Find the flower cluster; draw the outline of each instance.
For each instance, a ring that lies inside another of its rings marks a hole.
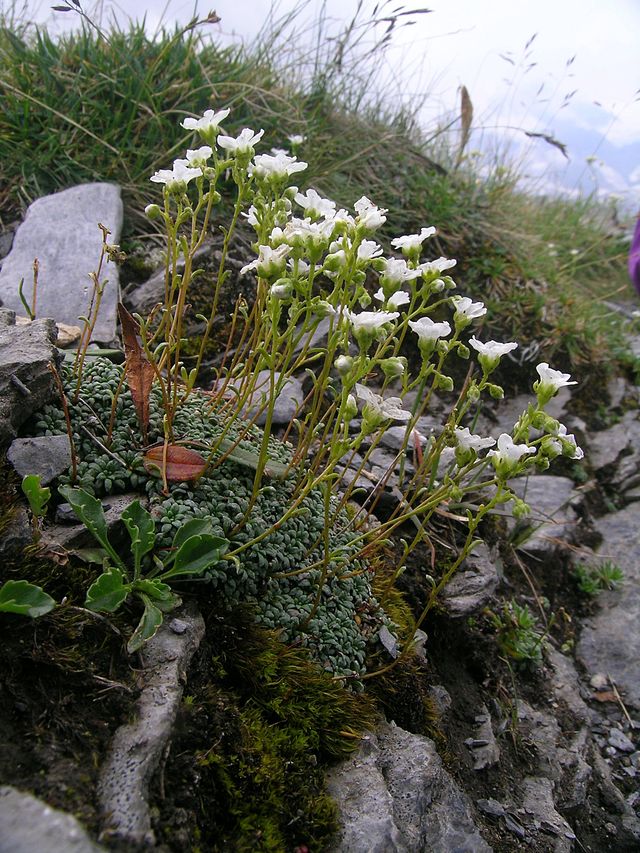
[[[190,517],[208,517],[214,532],[230,541],[230,552],[207,572],[224,602],[252,601],[259,622],[281,632],[284,640],[307,645],[321,665],[339,675],[357,677],[364,671],[366,646],[388,622],[373,593],[370,557],[378,544],[405,522],[412,521],[419,538],[441,505],[465,507],[469,542],[431,590],[427,609],[461,562],[484,515],[514,497],[508,480],[535,468],[543,471],[557,455],[580,460],[582,452],[564,426],[544,411],[558,389],[574,383],[568,375],[539,363],[534,400],[510,430],[494,438],[472,432],[475,412],[483,394],[500,399],[504,391],[491,377],[518,343],[481,340],[485,305],[457,292],[453,258],[422,259],[435,228],[429,225],[390,241],[395,254],[385,252],[379,235],[389,212],[364,195],[348,211],[312,188],[302,191],[291,183],[308,165],[284,149],[259,152],[265,131],[243,128],[234,136],[222,128],[231,111],[212,109],[181,122],[201,142],[149,179],[163,186],[164,205],[149,205],[148,215],[165,223],[167,242],[165,305],[131,332],[154,369],[144,441],[138,426],[139,413],[120,369],[94,358],[81,379],[69,376],[71,418],[79,484],[100,495],[133,487],[144,490],[159,524],[161,547],[170,546],[175,531]],[[388,521],[363,533],[344,509],[349,496],[336,489],[346,457],[367,463],[383,431],[392,425],[405,436],[401,452],[413,449],[411,476],[404,479],[406,452],[400,465],[398,509]],[[194,388],[219,306],[219,290],[229,275],[225,265],[234,229],[242,217],[255,231],[255,257],[243,266],[240,275],[257,277],[255,305],[239,303],[233,322],[246,323],[224,354],[210,397]],[[184,364],[189,285],[222,188],[235,192],[231,225],[224,230],[224,244],[195,368]],[[194,482],[169,485],[144,471],[142,445],[154,440],[208,447],[211,467]],[[292,374],[306,369],[309,381],[302,414],[290,424],[297,441],[296,452],[270,435],[276,401]],[[435,395],[452,401],[448,416],[425,437],[417,429]],[[265,428],[262,432],[247,418],[260,376],[266,371],[270,381],[260,386]],[[463,388],[454,394],[452,358],[476,359]],[[37,424],[40,430],[65,432],[65,417],[48,409]],[[296,475],[272,479],[278,464]],[[290,137],[293,153],[305,139]],[[179,273],[178,256],[184,255],[184,272]],[[466,499],[479,490],[484,500]],[[89,410],[93,427],[83,426]]]

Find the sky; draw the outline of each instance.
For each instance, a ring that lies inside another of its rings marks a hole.
[[[396,29],[384,62],[376,71],[377,84],[395,98],[422,105],[419,118],[427,134],[445,115],[456,116],[459,111],[460,86],[466,86],[474,109],[473,128],[467,151],[507,147],[518,164],[526,185],[534,191],[547,192],[615,194],[629,211],[640,209],[640,0],[423,0],[430,13],[414,15],[415,24]],[[236,39],[252,41],[273,9],[270,0],[221,0],[197,3],[180,0],[123,0],[123,6],[104,0],[103,11],[114,8],[122,21],[122,6],[132,18],[145,18],[150,32],[162,23],[188,22],[196,8],[203,17],[213,8],[222,20],[210,28],[212,37],[228,41]],[[325,12],[327,30],[337,33],[356,13],[356,0],[281,0],[275,7],[276,18],[297,7],[299,30]],[[422,8],[421,0],[412,5],[401,0],[362,0],[362,20],[376,13],[382,18],[394,9]],[[52,13],[48,3],[26,0],[30,18],[39,22],[54,17],[56,26],[70,25],[77,15]],[[558,147],[540,136],[527,136],[525,132],[544,135],[566,146],[566,157]],[[381,35],[386,25],[382,22],[376,31]],[[83,8],[96,9],[86,0]],[[304,48],[304,36],[299,36],[300,47]]]

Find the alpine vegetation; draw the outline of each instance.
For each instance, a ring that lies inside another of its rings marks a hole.
[[[181,124],[198,138],[184,156],[150,177],[163,196],[145,212],[162,226],[166,236],[165,297],[145,318],[120,309],[126,360],[123,367],[91,355],[85,333],[74,362],[63,369],[61,403],[43,409],[34,427],[38,433],[68,433],[72,448],[72,467],[61,480],[72,505],[83,503],[78,493],[98,496],[134,490],[141,495],[153,522],[153,540],[132,569],[123,561],[116,567],[126,595],[137,592],[147,610],[174,607],[174,577],[170,557],[181,530],[195,518],[201,521],[192,544],[193,571],[185,561],[179,580],[185,589],[197,591],[194,577],[216,590],[223,604],[251,603],[257,621],[279,633],[284,642],[304,645],[321,666],[339,678],[356,683],[388,665],[389,637],[401,633],[385,611],[384,593],[418,542],[429,543],[429,522],[444,507],[465,523],[455,558],[433,572],[423,610],[406,635],[394,638],[404,648],[472,547],[482,520],[498,506],[511,501],[518,516],[529,509],[510,489],[509,480],[535,468],[544,470],[557,455],[578,459],[582,453],[564,426],[545,412],[545,405],[571,377],[540,363],[533,399],[509,432],[496,437],[474,434],[471,422],[483,395],[501,399],[504,390],[491,378],[503,357],[517,348],[517,342],[482,341],[476,336],[487,307],[457,292],[453,258],[424,259],[434,226],[390,241],[399,256],[387,255],[375,237],[388,213],[364,195],[347,211],[312,188],[302,191],[293,183],[308,165],[287,151],[256,152],[264,133],[247,128],[228,133],[229,109],[210,110]],[[356,486],[341,476],[350,465],[367,475],[382,435],[395,423],[405,436],[399,454],[395,508],[374,521],[375,495],[360,508],[351,500]],[[207,358],[223,289],[232,274],[227,267],[230,247],[241,221],[253,227],[255,257],[242,268],[228,345],[212,367]],[[208,313],[190,316],[190,287],[197,274],[195,256],[212,227],[222,231],[223,244]],[[283,439],[274,435],[274,405],[289,379],[305,372],[308,392]],[[440,427],[424,438],[416,428],[436,397],[451,403]],[[473,358],[465,380],[457,389],[453,360]],[[215,219],[224,192],[233,195],[230,221]],[[389,566],[389,539],[394,534],[403,544],[399,564]],[[250,305],[241,295],[245,276],[257,278],[256,298]],[[187,326],[195,318],[202,333],[195,347]],[[204,365],[215,377],[207,389],[198,386]],[[154,612],[145,636],[151,636],[159,622]],[[156,578],[155,593],[144,578]]]

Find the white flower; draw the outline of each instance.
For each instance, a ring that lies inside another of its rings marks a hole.
[[[297,157],[284,154],[273,155],[265,154],[254,156],[254,160],[249,169],[250,173],[258,177],[268,179],[272,178],[277,179],[285,178],[294,173],[299,172],[307,168],[307,163],[301,161],[297,161]]]
[[[464,451],[472,450],[476,452],[487,447],[491,447],[496,444],[495,438],[490,437],[484,438],[476,434],[472,434],[468,428],[455,427],[455,437],[459,447]]]
[[[353,328],[355,332],[363,331],[367,333],[371,333],[376,331],[399,317],[399,312],[375,311],[364,311],[357,314],[346,308],[343,313]]]
[[[498,449],[489,451],[487,455],[493,457],[493,462],[496,467],[501,463],[511,467],[520,461],[522,457],[528,454],[535,453],[536,449],[525,444],[515,444],[511,436],[503,432],[499,437],[497,443]]]
[[[456,316],[470,321],[486,314],[487,309],[482,302],[474,302],[469,298],[456,295],[450,298],[456,310]]]
[[[393,239],[391,242],[392,247],[402,250],[405,255],[420,249],[424,240],[436,233],[436,227],[430,227],[427,228],[423,227],[419,234],[415,234],[403,236]]]
[[[446,321],[440,322],[434,322],[428,317],[422,317],[415,321],[409,321],[409,325],[413,331],[417,334],[420,341],[434,342],[439,338],[450,334],[451,330],[450,324]]]
[[[280,154],[288,155],[289,151],[286,149],[275,147],[270,148],[270,153],[275,156],[282,155]]]
[[[537,365],[536,369],[540,377],[540,381],[541,385],[546,386],[550,389],[553,388],[554,393],[561,387],[578,384],[576,381],[570,381],[570,374],[555,370],[550,368],[548,364],[543,362]]]
[[[454,259],[449,259],[442,257],[438,258],[438,259],[420,264],[419,269],[424,273],[440,273],[455,266],[458,262]]]
[[[228,151],[233,155],[252,154],[254,146],[263,136],[265,130],[260,130],[257,134],[251,128],[244,128],[236,138],[222,135],[218,137],[217,144],[224,149]]]
[[[306,137],[300,134],[293,134],[288,136],[288,141],[294,146],[303,144],[306,140]]]
[[[334,215],[336,206],[334,201],[322,197],[313,189],[308,189],[306,194],[298,193],[295,196],[295,200],[305,211],[307,215],[313,218],[323,217],[330,218]]]
[[[186,159],[191,166],[201,168],[205,166],[207,161],[211,156],[213,152],[211,146],[206,145],[194,150],[187,150],[186,155]]]
[[[498,359],[517,348],[518,344],[515,342],[501,343],[494,341],[489,341],[484,343],[479,341],[473,336],[469,339],[469,344],[482,355],[492,359]]]
[[[332,221],[335,226],[342,226],[348,229],[355,228],[355,219],[345,209],[341,208],[332,216]]]
[[[298,259],[297,264],[297,271],[299,276],[305,276],[309,274],[311,267],[307,262],[302,259]],[[293,259],[289,259],[287,264],[292,271],[295,269],[295,264]]]
[[[397,308],[410,302],[410,295],[406,292],[402,290],[397,291],[393,294],[387,300],[381,287],[374,295],[374,298],[382,302],[386,302],[391,308]]]
[[[381,275],[381,281],[386,285],[392,287],[396,287],[405,281],[413,280],[421,275],[420,269],[412,269],[407,266],[406,260],[402,259],[391,258],[385,260],[385,268]]]
[[[230,113],[230,109],[223,109],[216,112],[210,109],[205,111],[201,119],[197,119],[190,117],[185,118],[181,123],[182,127],[188,130],[195,130],[201,133],[207,133],[216,132],[221,122],[223,122]]]
[[[380,256],[383,251],[382,247],[378,245],[375,241],[369,240],[363,240],[359,246],[358,245],[357,256],[358,260],[370,260]]]
[[[563,424],[561,424],[557,433],[558,443],[560,446],[560,451],[574,460],[580,460],[584,458],[584,451],[577,445],[574,434],[567,434],[567,427]]]
[[[406,421],[411,418],[411,413],[402,408],[403,401],[397,397],[390,397],[385,400],[382,396],[375,393],[365,386],[357,383],[355,387],[358,398],[363,401],[364,405],[363,412],[364,417],[373,420],[385,420],[389,419],[393,420]]]
[[[272,277],[276,275],[280,275],[284,269],[286,264],[286,257],[292,249],[288,245],[284,244],[275,249],[265,245],[259,246],[259,254],[257,259],[243,267],[240,272],[240,276],[253,269],[257,270],[259,276],[264,277]]]
[[[387,209],[383,209],[379,208],[374,204],[364,195],[355,203],[354,208],[358,215],[357,220],[357,224],[362,226],[367,229],[374,230],[382,225],[386,220]]]
[[[180,188],[187,185],[191,180],[202,175],[201,169],[194,168],[190,167],[187,160],[181,159],[175,159],[172,170],[160,170],[153,174],[150,179],[152,182],[163,183],[167,186],[167,189]]]

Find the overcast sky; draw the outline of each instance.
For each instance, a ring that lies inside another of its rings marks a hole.
[[[396,32],[385,68],[380,68],[379,80],[397,80],[389,90],[398,91],[398,78],[405,97],[426,98],[421,120],[428,129],[439,115],[458,108],[459,86],[465,84],[474,106],[474,134],[469,147],[486,145],[494,132],[507,133],[526,159],[523,168],[539,189],[553,188],[560,182],[570,191],[581,185],[583,190],[598,189],[623,195],[630,206],[640,206],[640,0],[424,0],[431,13],[416,16],[416,24]],[[197,3],[201,16],[214,8],[222,21],[211,29],[215,37],[253,39],[270,12],[271,0],[213,0]],[[131,17],[146,18],[150,31],[162,23],[190,20],[196,4],[182,0],[123,0],[121,5]],[[326,11],[336,30],[354,14],[358,0],[326,0]],[[569,161],[558,149],[539,139],[527,138],[521,130],[550,135],[568,145]],[[411,3],[362,0],[366,11],[412,8]],[[30,17],[41,21],[49,16],[49,3],[27,0]],[[301,17],[316,18],[323,4],[318,0],[307,0]],[[276,10],[282,15],[297,5],[296,0],[280,0]],[[56,15],[70,22],[73,15]],[[105,0],[105,8],[118,5]]]

